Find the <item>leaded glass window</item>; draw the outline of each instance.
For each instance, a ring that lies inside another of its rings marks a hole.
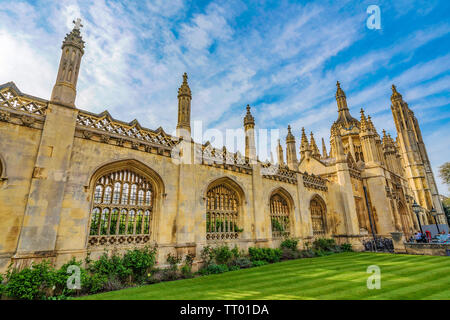
[[[213,240],[238,239],[238,233],[242,231],[238,226],[239,201],[237,193],[227,186],[223,184],[214,187],[207,192],[206,207],[206,230],[207,240]]]
[[[278,194],[276,194],[271,197],[270,202],[270,213],[272,233],[272,238],[280,238],[289,236],[290,232],[289,209],[288,203],[285,198]]]
[[[153,187],[149,179],[130,170],[120,170],[115,172],[109,173],[99,178],[96,182],[93,193],[93,205],[90,222],[89,235],[93,237],[98,236],[109,236],[107,237],[126,235],[149,235],[151,232],[151,226],[154,198]]]
[[[326,234],[325,216],[326,212],[325,205],[322,199],[318,197],[316,197],[311,200],[310,204],[311,220],[312,218],[313,235],[316,236],[322,236]]]

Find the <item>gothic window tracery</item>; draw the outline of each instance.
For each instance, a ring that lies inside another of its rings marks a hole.
[[[316,236],[322,236],[326,234],[326,226],[325,221],[326,209],[322,199],[317,196],[311,200],[310,204],[311,220],[312,218],[313,235]]]
[[[106,174],[100,177],[96,182],[93,192],[93,203],[92,207],[89,234],[91,238],[99,236],[103,236],[114,237],[122,235],[150,235],[150,228],[152,219],[154,194],[152,185],[147,178],[129,169],[125,169]]]
[[[279,194],[276,194],[271,197],[270,202],[270,213],[272,233],[272,238],[281,238],[290,235],[289,207],[286,199]]]
[[[238,226],[239,202],[239,198],[236,192],[226,185],[225,184],[221,184],[212,188],[207,192],[206,207],[206,234],[207,240],[215,240],[238,239],[238,233],[241,231]]]

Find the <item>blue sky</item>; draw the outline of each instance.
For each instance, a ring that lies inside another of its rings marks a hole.
[[[82,32],[86,45],[78,87],[77,107],[97,113],[107,109],[115,118],[127,121],[138,119],[141,124],[150,128],[162,127],[169,133],[176,128],[177,92],[183,72],[187,72],[193,95],[191,120],[203,120],[205,128],[241,128],[246,104],[251,104],[258,128],[278,128],[285,137],[287,124],[291,124],[298,142],[302,126],[314,132],[317,142],[323,137],[328,141],[332,122],[337,118],[337,109],[334,97],[336,80],[340,81],[346,93],[352,116],[358,117],[361,106],[371,115],[378,131],[385,129],[396,136],[390,109],[390,85],[394,82],[418,117],[441,193],[448,194],[448,190],[437,176],[437,167],[450,159],[450,8],[450,1],[409,1],[405,0],[389,1],[185,1],[181,0],[125,1],[82,0],[76,1],[0,1],[0,83],[14,81],[23,92],[49,99],[59,63],[61,41],[70,29],[74,18],[82,17],[84,26]],[[381,7],[381,30],[371,30],[366,27],[367,7],[374,4]]]

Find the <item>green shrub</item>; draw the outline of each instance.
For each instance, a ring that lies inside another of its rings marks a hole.
[[[201,254],[201,258],[207,267],[209,265],[213,262],[215,256],[214,251],[211,247],[212,246],[206,246],[202,249]]]
[[[319,257],[327,256],[333,254],[333,251],[327,251],[320,249],[313,249],[314,255],[314,256]]]
[[[351,252],[353,251],[352,246],[353,245],[349,243],[345,243],[340,246],[342,252]]]
[[[90,274],[87,279],[86,286],[86,290],[90,293],[92,294],[97,293],[104,290],[104,288],[109,279],[108,275],[96,273],[92,274]]]
[[[300,251],[299,256],[302,258],[311,258],[315,257],[315,254],[313,250],[309,249],[305,250]]]
[[[186,278],[189,278],[193,276],[192,273],[192,267],[195,256],[194,254],[187,254],[185,257],[184,264],[181,269],[181,271],[182,275]]]
[[[122,262],[123,267],[119,268],[118,280],[123,279],[123,276],[127,275],[131,273],[132,277],[132,281],[141,284],[146,278],[151,269],[155,266],[156,262],[156,248],[143,247],[145,248],[129,250],[125,253],[123,257]]]
[[[267,263],[272,263],[280,261],[282,254],[282,253],[281,249],[264,248],[260,248],[250,247],[249,250],[250,261],[256,261],[261,260],[269,262]]]
[[[81,294],[79,293],[83,292],[87,292],[88,283],[88,279],[89,275],[86,269],[82,267],[82,262],[73,258],[65,264],[55,271],[55,290],[54,294],[59,301],[64,297]],[[77,266],[80,271],[80,289],[69,289],[67,285],[68,280],[73,274],[72,272],[68,272],[69,266]]]
[[[257,260],[252,262],[252,267],[257,267],[267,265],[268,263],[267,261]]]
[[[171,254],[169,253],[167,257],[167,262],[169,263],[169,267],[168,268],[163,270],[163,280],[170,281],[178,279],[180,275],[178,271],[178,264],[181,263],[182,258]]]
[[[93,281],[98,284],[97,280],[106,278],[105,283],[106,283],[109,277],[116,277],[124,283],[132,283],[132,269],[126,267],[123,263],[123,259],[114,252],[110,257],[107,252],[104,252],[98,259],[90,263],[87,267],[88,271],[94,276],[95,276]]]
[[[313,243],[313,249],[317,250],[328,251],[334,252],[339,250],[339,248],[336,243],[334,239],[328,239],[318,238],[320,239],[316,239]]]
[[[236,265],[229,267],[229,271],[236,271],[240,269],[240,267]]]
[[[238,247],[237,246],[236,244],[231,251],[233,256],[233,259],[236,259],[241,257],[242,255]]]
[[[298,250],[294,250],[286,248],[283,248],[282,251],[281,259],[284,260],[289,260],[296,259],[300,257],[300,253]]]
[[[10,267],[6,274],[7,283],[4,290],[7,296],[17,299],[25,299],[30,300],[43,299],[52,296],[56,280],[55,271],[51,266],[49,261],[44,261],[35,265],[34,262],[31,267],[27,267],[19,271],[17,269]]]
[[[3,283],[4,281],[3,276],[4,275],[0,274],[0,299],[3,294],[5,290],[5,284]]]
[[[228,246],[224,245],[213,249],[214,253],[214,257],[215,261],[218,265],[226,264],[232,259],[233,255],[232,251],[230,250]]]
[[[221,264],[223,265],[218,265],[214,263],[209,264],[207,267],[200,270],[199,273],[203,275],[214,274],[218,274],[223,273],[229,271],[227,265]]]
[[[299,240],[295,239],[292,239],[288,238],[283,241],[280,246],[281,249],[289,249],[295,251],[297,250],[298,246]]]
[[[252,263],[250,259],[246,257],[240,257],[236,259],[234,259],[231,263],[231,267],[237,266],[238,267],[241,269],[250,268],[252,265]]]

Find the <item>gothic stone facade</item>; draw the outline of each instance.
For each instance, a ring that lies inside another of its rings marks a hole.
[[[360,122],[350,115],[345,95],[339,85],[336,95],[339,115],[331,130],[331,150],[328,154],[324,142],[320,153],[312,134],[309,141],[303,129],[300,145],[300,159],[297,158],[296,142],[290,128],[286,141],[286,163],[282,145],[278,145],[278,165],[257,161],[254,134],[255,121],[248,106],[244,122],[246,137],[245,155],[212,148],[210,144],[201,145],[190,140],[191,91],[185,74],[178,93],[179,105],[177,136],[169,136],[163,129],[151,130],[141,127],[137,121],[126,123],[112,118],[107,112],[95,114],[75,108],[77,81],[84,49],[79,23],[64,39],[60,66],[50,101],[24,94],[12,82],[0,86],[0,272],[12,262],[18,267],[47,258],[59,265],[74,257],[82,259],[89,251],[95,258],[107,249],[119,251],[136,246],[154,245],[158,246],[158,261],[164,263],[168,253],[178,254],[195,253],[199,262],[200,251],[205,245],[223,243],[235,244],[244,249],[250,246],[275,247],[286,236],[298,238],[303,245],[317,237],[334,237],[339,242],[350,242],[359,250],[362,239],[373,233],[382,236],[390,236],[390,232],[401,231],[408,235],[419,229],[416,216],[412,214],[411,205],[414,198],[425,209],[420,218],[423,224],[430,223],[427,211],[433,207],[442,213],[435,183],[417,120],[394,86],[392,98],[392,110],[398,133],[397,142],[384,132],[382,140],[370,120],[362,113]],[[173,154],[182,154],[180,161],[174,161]]]

